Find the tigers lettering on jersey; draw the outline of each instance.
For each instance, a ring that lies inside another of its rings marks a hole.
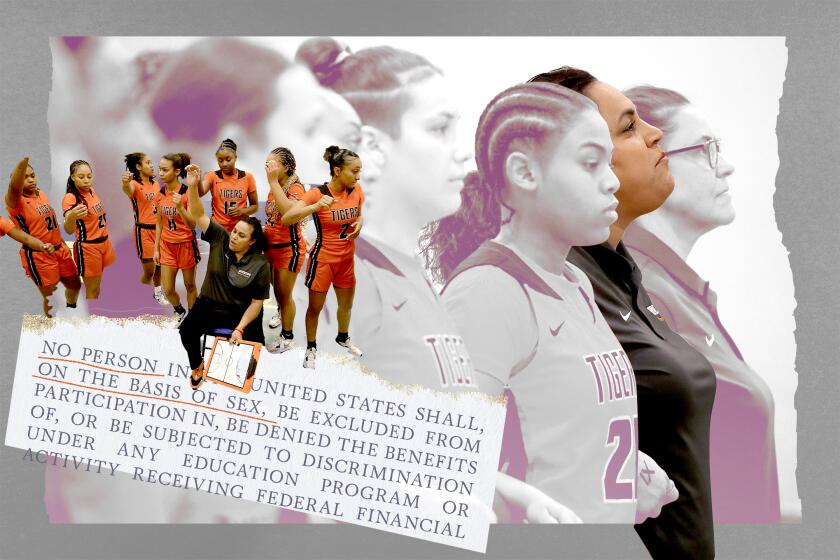
[[[8,215],[18,226],[23,231],[42,241],[56,245],[61,243],[61,236],[55,211],[42,191],[38,190],[35,196],[21,196],[19,204],[14,208],[7,208]]]
[[[628,358],[622,349],[612,350],[612,351],[590,354],[583,357],[584,362],[589,365],[593,373],[597,387],[597,404],[628,398],[636,398],[636,385],[634,372]]]
[[[354,247],[354,240],[349,238],[351,228],[361,215],[361,207],[364,201],[364,195],[358,182],[354,187],[345,189],[340,193],[333,193],[327,184],[323,184],[309,190],[302,197],[303,202],[308,205],[315,203],[324,196],[330,196],[335,200],[329,208],[321,209],[311,215],[317,233],[317,237],[310,255],[310,262],[335,263],[353,257]]]
[[[131,183],[134,189],[131,201],[134,217],[135,224],[143,224],[153,226],[156,220],[156,209],[154,203],[155,196],[159,188],[155,182],[143,184],[133,179]]]
[[[460,336],[448,335],[426,335],[424,340],[434,354],[440,376],[440,384],[442,388],[473,386],[472,373],[472,365],[463,340]]]

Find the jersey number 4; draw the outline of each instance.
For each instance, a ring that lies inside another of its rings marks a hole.
[[[605,467],[603,479],[603,495],[605,501],[629,501],[636,498],[636,482],[635,477],[636,469],[638,420],[636,416],[630,417],[625,416],[614,418],[610,423],[605,445],[614,449]],[[631,471],[634,478],[628,479],[622,479],[621,474],[629,461],[633,462]]]

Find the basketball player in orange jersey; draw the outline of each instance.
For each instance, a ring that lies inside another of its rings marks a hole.
[[[255,177],[251,173],[235,168],[237,144],[230,139],[224,139],[216,152],[216,159],[219,166],[218,170],[206,173],[200,185],[199,195],[204,196],[209,190],[212,200],[212,218],[230,232],[240,218],[252,215],[258,210],[258,201]]]
[[[44,252],[51,255],[56,249],[49,243],[44,243],[38,239],[24,232],[13,223],[4,217],[0,215],[0,237],[7,235],[33,251]]]
[[[179,178],[186,178],[186,168],[190,163],[190,155],[185,153],[169,153],[161,158],[158,168],[160,180],[163,184],[156,195],[154,200],[157,216],[154,261],[161,266],[161,281],[165,295],[180,320],[186,315],[186,310],[181,304],[180,297],[175,288],[176,273],[181,269],[183,281],[187,292],[187,305],[191,308],[197,297],[195,269],[200,257],[194,231],[195,223],[188,210],[187,186],[179,182]]]
[[[62,202],[62,210],[64,214],[64,228],[67,233],[75,233],[74,256],[79,275],[84,279],[86,299],[98,299],[100,292],[102,275],[105,267],[111,265],[116,259],[116,254],[108,237],[105,208],[93,188],[93,173],[90,164],[83,160],[76,160],[70,166],[70,174],[67,180],[67,190]]]
[[[317,234],[316,240],[310,252],[306,267],[305,285],[309,288],[309,303],[306,314],[307,347],[303,366],[314,369],[317,349],[316,339],[319,314],[323,308],[328,289],[332,283],[336,295],[338,330],[336,342],[358,358],[363,352],[352,343],[348,333],[356,281],[354,271],[354,240],[360,234],[363,221],[361,213],[364,195],[358,182],[362,167],[361,159],[354,151],[329,145],[324,154],[324,159],[330,165],[331,181],[306,192],[282,218],[282,225],[290,225],[298,222],[305,216],[312,215]]]
[[[127,170],[122,177],[122,189],[131,201],[135,224],[135,248],[142,267],[140,282],[147,285],[152,283],[154,287],[154,298],[160,305],[167,305],[167,301],[163,294],[160,279],[160,267],[154,263],[155,234],[157,219],[154,204],[154,198],[160,188],[154,180],[154,170],[151,159],[143,152],[134,152],[125,156],[125,162]]]
[[[269,351],[281,353],[289,349],[293,339],[293,327],[296,311],[293,293],[295,283],[302,266],[306,249],[306,243],[302,234],[300,221],[289,225],[281,225],[282,215],[293,207],[294,201],[301,200],[305,193],[304,188],[295,172],[296,162],[291,151],[283,147],[277,147],[268,155],[266,163],[266,172],[270,189],[266,205],[267,220],[264,232],[269,242],[269,249],[265,254],[271,264],[273,286],[278,305],[278,314],[269,323],[269,327],[274,328],[282,324],[281,334],[274,343],[268,347]]]
[[[75,308],[81,286],[76,266],[70,252],[62,241],[55,212],[46,196],[37,186],[36,174],[27,157],[19,162],[12,174],[5,199],[8,215],[21,231],[37,239],[53,251],[35,253],[32,246],[22,247],[20,251],[21,261],[25,273],[35,284],[43,298],[43,308],[45,315],[50,316],[50,305],[47,298],[54,292],[60,281],[64,286],[67,307]]]

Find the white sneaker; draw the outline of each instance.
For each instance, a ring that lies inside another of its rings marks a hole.
[[[170,305],[162,290],[158,289],[155,289],[154,294],[154,299],[162,306],[166,306]]]
[[[317,350],[314,348],[307,348],[305,354],[305,358],[303,363],[303,367],[313,369],[315,368],[315,363]]]
[[[360,357],[363,355],[362,350],[353,344],[352,339],[348,337],[344,342],[336,342],[341,346],[346,348],[350,354],[356,357]]]
[[[271,329],[279,327],[281,324],[281,318],[278,312],[269,322],[268,325]]]
[[[292,344],[292,340],[284,338],[281,334],[277,339],[268,349],[269,352],[274,353],[281,353],[285,352],[291,348]]]

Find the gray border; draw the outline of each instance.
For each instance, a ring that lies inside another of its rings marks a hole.
[[[835,193],[840,167],[837,162],[838,79],[840,4],[828,1],[778,5],[765,2],[566,2],[454,1],[414,2],[395,8],[392,1],[351,2],[316,0],[301,2],[108,2],[103,0],[82,2],[0,2],[0,75],[3,81],[0,90],[0,171],[5,174],[24,151],[40,164],[42,182],[48,181],[48,135],[45,116],[50,85],[50,55],[46,38],[51,35],[369,35],[785,35],[790,52],[778,126],[780,163],[775,200],[776,215],[793,269],[796,292],[799,452],[798,484],[805,518],[801,525],[766,527],[718,527],[717,536],[718,558],[828,558],[840,551],[840,537],[836,528],[840,486],[830,474],[840,469],[837,450],[824,444],[836,440],[838,384],[840,300],[835,293],[840,264],[836,218],[840,211]],[[478,554],[352,526],[169,526],[49,526],[41,502],[43,474],[39,469],[21,465],[19,451],[1,447],[0,452],[0,508],[0,558],[481,558]],[[647,555],[630,527],[499,527],[492,528],[486,558],[643,558]],[[15,357],[21,312],[39,308],[33,290],[21,282],[13,245],[0,242],[0,282],[4,292],[0,355]],[[0,426],[5,434],[13,367],[0,376]],[[714,60],[709,62],[710,87],[728,87],[712,81]]]

